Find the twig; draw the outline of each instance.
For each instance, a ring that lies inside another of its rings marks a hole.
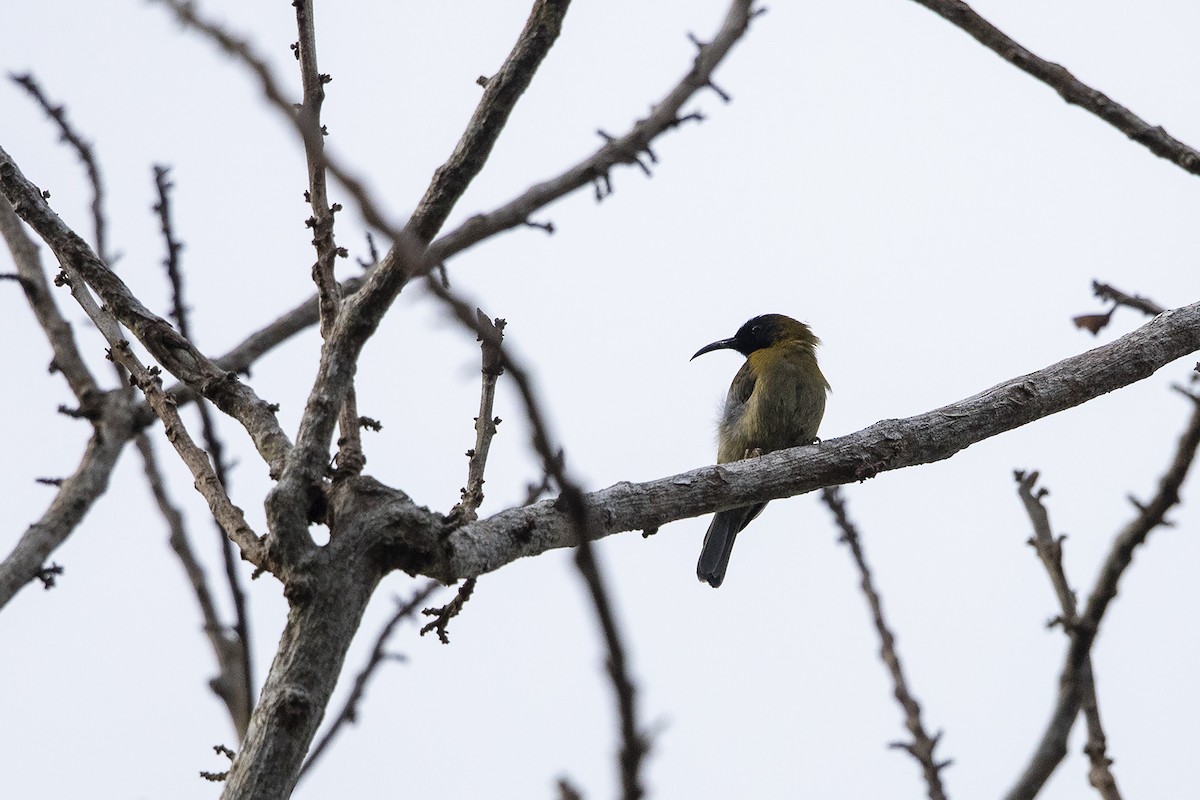
[[[1120,579],[1132,561],[1134,550],[1145,541],[1151,531],[1164,524],[1167,511],[1179,502],[1179,491],[1200,445],[1200,402],[1193,401],[1193,414],[1178,444],[1171,464],[1160,480],[1158,490],[1150,502],[1139,507],[1139,513],[1116,537],[1082,613],[1069,631],[1070,643],[1061,675],[1057,702],[1041,741],[1017,782],[1006,796],[1006,800],[1028,800],[1035,797],[1067,752],[1066,738],[1083,701],[1083,672],[1101,621],[1110,603],[1115,597]]]
[[[1200,176],[1200,152],[1170,136],[1161,126],[1153,126],[1107,96],[1083,83],[1062,66],[1040,58],[995,27],[961,0],[914,0],[961,29],[1013,65],[1056,90],[1066,103],[1075,105],[1095,115],[1160,157],[1168,160],[1190,173]]]
[[[476,440],[474,448],[467,452],[469,460],[468,479],[460,501],[447,516],[448,525],[458,525],[477,519],[477,511],[483,499],[484,474],[491,441],[500,422],[500,417],[492,417],[497,379],[503,373],[502,344],[506,320],[499,318],[492,320],[477,307],[477,339],[481,342],[482,358],[482,381],[479,413],[475,419]]]
[[[419,607],[440,585],[435,581],[429,581],[406,602],[402,603],[397,599],[397,609],[378,634],[372,651],[365,664],[356,677],[350,693],[342,709],[311,751],[299,771],[298,780],[302,780],[344,727],[357,721],[358,707],[366,693],[367,685],[378,669],[390,657],[385,646],[399,623],[414,616]]]
[[[179,22],[201,33],[253,72],[268,103],[278,111],[304,141],[307,152],[324,148],[319,144],[322,131],[307,124],[296,111],[293,100],[289,99],[267,62],[255,54],[249,42],[233,34],[216,22],[202,18],[190,0],[154,0],[172,10]],[[365,220],[394,239],[400,228],[387,220],[379,206],[374,202],[362,181],[352,174],[334,157],[328,153],[322,153],[325,169],[334,175],[354,199]]]
[[[1149,316],[1154,316],[1166,310],[1151,300],[1136,295],[1131,296],[1109,285],[1094,280],[1092,286],[1094,294],[1103,300],[1111,300],[1114,304],[1107,312],[1087,314],[1076,316],[1072,320],[1076,327],[1084,329],[1096,335],[1108,325],[1117,308],[1124,306],[1140,311]]]
[[[0,610],[6,605],[20,589],[40,576],[48,556],[68,538],[97,500],[105,492],[119,456],[133,431],[133,413],[125,393],[112,393],[104,397],[105,410],[95,425],[95,429],[76,471],[61,484],[53,501],[38,521],[29,526],[10,554],[0,564]]]
[[[458,590],[454,598],[444,606],[440,607],[423,609],[421,614],[435,618],[420,629],[420,636],[435,630],[439,640],[442,644],[450,644],[447,630],[450,620],[459,614],[466,603],[473,594],[477,582],[477,578],[468,578]]]
[[[1125,306],[1139,311],[1148,316],[1152,317],[1162,313],[1168,309],[1151,300],[1137,295],[1129,295],[1110,285],[1093,280],[1092,286],[1095,296],[1114,302],[1117,306]]]
[[[171,548],[179,559],[189,579],[204,621],[204,629],[218,663],[218,675],[209,685],[225,704],[237,731],[239,740],[244,737],[251,713],[251,685],[245,682],[245,639],[228,634],[217,613],[206,575],[190,545],[182,514],[168,496],[149,438],[143,433],[136,436],[136,444],[143,459],[145,474],[155,500],[167,523]]]
[[[857,530],[849,519],[840,487],[830,487],[822,490],[821,499],[829,507],[842,534],[840,541],[848,545],[861,577],[860,586],[868,602],[876,631],[880,639],[880,655],[891,676],[894,688],[894,695],[905,715],[905,725],[914,739],[910,742],[896,742],[891,747],[905,750],[917,761],[922,770],[930,800],[945,800],[946,795],[941,780],[941,770],[950,764],[951,760],[937,761],[934,751],[942,734],[928,735],[921,720],[921,707],[909,690],[895,644],[895,639],[885,620],[881,599],[874,585]]]
[[[314,10],[312,0],[295,0],[298,39],[293,48],[300,68],[304,96],[296,115],[305,147],[309,188],[307,194],[312,214],[306,223],[314,232],[313,242],[317,257],[312,269],[312,276],[317,288],[318,306],[320,310],[322,336],[327,339],[332,333],[341,303],[342,293],[335,276],[336,257],[347,255],[345,251],[337,247],[334,234],[335,214],[342,209],[339,204],[329,202],[326,170],[327,160],[324,147],[325,128],[321,122],[321,110],[325,96],[324,85],[332,80],[331,76],[318,72]],[[348,388],[339,415],[339,432],[336,476],[343,478],[360,474],[365,463],[358,420],[356,393],[352,384]]]
[[[13,257],[20,284],[30,307],[47,338],[53,353],[52,369],[62,373],[84,412],[100,401],[100,389],[81,355],[70,325],[59,311],[51,293],[36,245],[30,238],[11,205],[6,199],[0,198],[0,231]]]
[[[95,249],[100,258],[111,265],[111,256],[107,248],[106,223],[103,209],[104,197],[103,183],[98,164],[94,156],[91,145],[73,129],[67,119],[65,106],[52,103],[44,94],[31,73],[20,75],[11,75],[12,80],[24,88],[58,126],[60,131],[60,140],[67,143],[74,149],[85,168],[92,191],[91,209],[93,225]]]
[[[593,525],[588,502],[582,490],[567,474],[562,450],[555,446],[538,399],[525,369],[515,361],[507,349],[500,346],[494,353],[500,366],[507,371],[517,386],[531,429],[531,445],[541,459],[545,471],[559,487],[560,493],[554,504],[565,512],[576,547],[575,563],[591,597],[608,653],[607,666],[617,703],[622,745],[618,758],[623,800],[639,800],[644,794],[640,771],[650,743],[637,726],[636,689],[629,675],[626,652],[611,603],[592,549]],[[427,281],[426,285],[433,294],[444,302],[460,322],[482,339],[495,335],[491,321],[477,309],[472,308],[436,281]]]
[[[223,670],[221,679],[227,683],[240,679],[242,687],[225,689],[238,699],[244,698],[244,704],[230,706],[235,722],[239,727],[239,739],[250,716],[252,691],[254,686],[247,603],[232,542],[217,524],[218,541],[222,552],[225,574],[235,612],[234,630],[240,642],[241,669],[239,678],[236,673]],[[172,292],[172,315],[182,337],[195,343],[184,293],[184,281],[179,257],[184,245],[175,238],[169,191],[174,187],[169,178],[169,168],[157,164],[154,168],[155,183],[158,199],[153,209],[158,214],[166,251],[164,262]],[[220,439],[207,401],[202,399],[196,404],[201,423],[201,431],[217,480],[228,491],[230,485],[223,444]],[[244,724],[240,720],[239,713],[244,713]]]
[[[1065,537],[1055,537],[1050,526],[1048,511],[1042,501],[1049,491],[1043,486],[1035,491],[1039,475],[1037,471],[1028,472],[1016,471],[1014,475],[1018,485],[1018,494],[1032,523],[1033,535],[1027,542],[1033,547],[1046,570],[1059,602],[1061,616],[1056,621],[1068,632],[1078,626],[1076,597],[1066,577],[1062,557],[1062,543]],[[1099,789],[1104,800],[1121,800],[1111,768],[1112,761],[1107,755],[1107,742],[1100,717],[1094,682],[1093,665],[1089,654],[1085,659],[1079,676],[1081,701],[1088,732],[1088,740],[1084,750],[1091,764],[1089,781]]]

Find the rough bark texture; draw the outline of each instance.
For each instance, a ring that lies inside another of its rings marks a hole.
[[[586,496],[592,518],[590,528],[598,538],[625,530],[651,529],[675,520],[753,503],[801,494],[828,486],[864,480],[885,471],[943,460],[977,442],[1085,402],[1149,376],[1164,365],[1200,349],[1200,302],[1166,313],[1113,342],[1059,362],[1044,369],[1005,382],[969,398],[914,417],[879,422],[859,432],[811,446],[796,448],[726,465],[708,467],[645,483],[623,482]],[[440,544],[444,552],[436,554],[429,543],[422,549],[432,563],[419,571],[446,582],[487,573],[515,559],[575,544],[568,514],[552,499],[531,506],[511,509],[456,530]],[[409,541],[397,565],[409,569],[415,564]]]

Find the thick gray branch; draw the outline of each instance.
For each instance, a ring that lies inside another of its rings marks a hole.
[[[881,421],[859,432],[811,446],[796,448],[726,465],[708,467],[645,483],[621,483],[587,495],[593,535],[597,538],[627,530],[652,529],[672,521],[734,507],[810,492],[823,487],[864,480],[881,472],[943,460],[977,442],[1078,405],[1149,376],[1167,363],[1200,349],[1200,302],[1163,314],[1120,339],[1037,371],[1005,382],[969,398],[911,418]],[[418,553],[396,554],[396,564],[449,582],[490,572],[515,559],[575,544],[575,533],[568,514],[554,499],[505,511],[452,532],[439,552],[417,543]],[[397,543],[409,550],[416,543]]]

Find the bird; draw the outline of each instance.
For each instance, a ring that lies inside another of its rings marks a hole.
[[[781,314],[764,314],[748,320],[733,337],[707,344],[695,353],[692,358],[721,349],[735,350],[747,358],[730,385],[719,419],[717,464],[723,464],[783,449],[814,443],[824,412],[829,384],[818,366],[815,350],[820,342],[808,325]],[[697,566],[697,578],[715,588],[722,584],[736,536],[764,509],[766,502],[716,512],[707,531]]]

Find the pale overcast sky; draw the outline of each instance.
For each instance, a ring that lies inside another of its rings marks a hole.
[[[1098,278],[1171,307],[1196,301],[1200,182],[1077,108],[914,2],[867,0],[838,3],[771,3],[715,76],[731,103],[705,91],[688,106],[707,117],[661,137],[652,179],[631,167],[613,172],[615,194],[599,205],[585,189],[535,215],[557,232],[511,231],[450,261],[453,285],[508,325],[508,343],[531,365],[572,469],[589,490],[712,464],[714,414],[741,357],[726,351],[689,363],[690,354],[761,312],[782,312],[812,324],[832,391],[821,435],[825,440],[952,402],[1115,338],[1145,321],[1123,309],[1098,340],[1070,325],[1072,315],[1102,309],[1089,287]],[[773,503],[739,540],[725,585],[714,592],[693,574],[707,518],[671,523],[652,538],[620,533],[597,546],[625,631],[644,724],[655,733],[645,775],[653,798],[917,798],[925,791],[913,761],[887,744],[906,737],[847,552],[815,494]],[[996,797],[1010,786],[1041,734],[1055,696],[1065,638],[1044,625],[1058,610],[1011,479],[1014,467],[1042,470],[1054,529],[1065,534],[1068,578],[1085,595],[1111,540],[1164,471],[1191,405],[1168,387],[1186,381],[1193,357],[1117,393],[970,448],[946,462],[882,475],[846,491],[928,728],[943,731],[944,783],[954,798]],[[6,73],[32,72],[93,144],[103,170],[116,269],[150,307],[168,312],[150,166],[170,164],[197,345],[215,356],[312,293],[303,151],[243,69],[144,1],[10,3],[0,33],[0,64]],[[107,494],[53,560],[67,569],[53,592],[30,586],[0,613],[0,768],[6,797],[192,800],[219,795],[197,772],[225,768],[211,745],[237,745],[224,709],[205,686],[216,671],[195,604],[132,454],[125,454]],[[485,575],[445,645],[403,626],[391,647],[409,658],[378,673],[359,717],[294,797],[552,798],[563,775],[592,798],[615,796],[617,728],[593,613],[566,552],[553,552]],[[333,75],[324,111],[329,147],[354,168],[400,222],[452,148],[481,93],[474,79],[496,71],[526,19],[529,2],[317,2],[320,67]],[[449,227],[555,175],[645,114],[689,68],[697,37],[716,32],[725,3],[575,3],[560,38]],[[1095,648],[1095,671],[1116,775],[1127,797],[1179,797],[1194,784],[1200,648],[1195,629],[1200,518],[1192,479],[1172,529],[1157,531],[1126,577]],[[384,423],[366,442],[369,474],[444,512],[459,498],[478,400],[478,347],[415,286],[406,290],[360,362],[359,411]],[[986,0],[975,9],[1022,43],[1186,142],[1199,144],[1197,4]],[[16,283],[0,284],[8,389],[0,400],[5,554],[55,494],[33,480],[73,472],[89,430],[54,411],[70,398]],[[0,142],[75,230],[90,236],[88,188],[75,158],[18,86],[0,82]],[[502,378],[484,514],[518,503],[538,474],[512,385]],[[314,372],[319,338],[310,330],[256,364],[251,382],[293,432]],[[201,6],[247,37],[295,88],[291,3],[204,0]],[[260,532],[268,476],[236,423],[221,425],[237,463],[230,491]],[[277,580],[250,583],[257,675],[266,676],[286,611]],[[216,535],[186,471],[160,437],[156,442],[196,543],[217,577]],[[335,709],[393,605],[422,582],[395,574],[382,585],[351,651]],[[1042,796],[1053,800],[1091,797],[1078,725],[1070,755]],[[104,344],[65,292],[55,294],[89,358],[102,365]],[[339,218],[338,239],[357,258],[367,253],[361,221],[350,210]]]

